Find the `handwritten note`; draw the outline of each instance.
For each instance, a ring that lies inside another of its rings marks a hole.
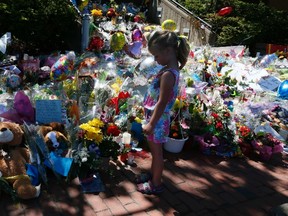
[[[281,81],[277,78],[273,76],[265,76],[267,77],[263,77],[259,80],[258,84],[265,90],[268,90],[273,91],[277,90],[279,85],[280,85]]]
[[[36,121],[40,124],[45,124],[53,122],[57,122],[62,123],[62,107],[61,100],[36,100]]]

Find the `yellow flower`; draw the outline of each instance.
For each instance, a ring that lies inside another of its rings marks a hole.
[[[104,15],[102,14],[102,10],[98,9],[95,9],[91,10],[91,13],[93,17],[96,17]]]
[[[176,98],[175,103],[174,102],[173,108],[177,110],[178,109],[179,109],[183,108],[184,104],[184,101],[180,100],[178,99],[180,98]]]
[[[123,84],[123,80],[120,78],[116,78],[116,79],[115,83],[111,85],[111,87],[116,93],[117,94],[120,92],[122,84]]]
[[[99,119],[98,118],[94,118],[94,119],[88,122],[89,123],[84,123],[79,126],[81,129],[85,131],[85,139],[90,140],[92,140],[96,142],[96,143],[100,143],[103,139],[103,134],[101,128],[102,127],[104,126],[104,122],[103,122]]]
[[[104,126],[104,124],[100,119],[96,118],[95,118],[87,123],[89,124],[89,125],[93,127],[100,128]]]
[[[82,124],[78,127],[85,131],[88,131],[89,130],[91,126],[87,123],[84,123]]]
[[[100,143],[103,139],[103,135],[101,130],[96,128],[93,129],[95,130],[86,131],[85,136],[86,139],[95,141],[96,143]]]

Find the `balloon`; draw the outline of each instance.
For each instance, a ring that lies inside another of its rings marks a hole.
[[[283,81],[280,85],[279,85],[277,93],[277,97],[284,99],[288,99],[288,80]]]
[[[19,75],[15,74],[13,74],[9,76],[8,77],[6,81],[7,86],[12,88],[14,89],[19,87],[21,83],[21,79]]]
[[[127,55],[133,58],[138,59],[141,57],[141,49],[143,45],[142,46],[142,42],[138,41],[134,41],[136,42],[133,42],[127,45],[125,45],[124,49]]]
[[[225,7],[223,8],[218,11],[218,15],[220,16],[224,16],[229,15],[232,11],[232,7]]]
[[[143,37],[143,35],[141,31],[141,29],[140,31],[137,27],[137,29],[133,30],[132,35],[132,39],[133,43],[135,41],[142,41]]]
[[[114,8],[109,8],[106,14],[106,16],[111,18],[116,16],[116,13]]]
[[[163,30],[175,31],[177,26],[174,20],[170,19],[168,19],[164,21],[161,26]]]
[[[126,40],[124,34],[121,32],[117,32],[113,34],[110,40],[110,48],[114,51],[120,51],[124,46],[126,42]]]
[[[139,15],[135,15],[137,16],[134,16],[134,22],[140,23],[143,22],[143,18]]]
[[[72,51],[66,55],[62,56],[52,67],[51,69],[50,76],[52,80],[62,81],[68,77],[68,76],[72,71],[74,67],[75,53]]]

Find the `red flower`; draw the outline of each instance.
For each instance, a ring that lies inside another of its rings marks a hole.
[[[110,125],[109,127],[108,125],[107,131],[107,135],[118,136],[120,133],[120,131],[117,125]]]
[[[217,122],[215,127],[217,128],[215,129],[223,129],[223,126],[222,122]]]
[[[92,51],[97,50],[95,51],[99,51],[103,48],[104,44],[104,40],[98,36],[95,36],[91,38],[88,48],[88,50]]]
[[[239,130],[241,134],[242,137],[244,137],[248,136],[251,131],[247,126],[240,126]]]
[[[224,115],[226,117],[230,117],[230,113],[229,112],[225,112]]]
[[[219,116],[218,114],[213,112],[211,115],[216,119],[220,117]]]

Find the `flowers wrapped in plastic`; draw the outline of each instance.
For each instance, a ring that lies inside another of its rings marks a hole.
[[[284,145],[281,141],[276,138],[270,133],[260,132],[261,133],[257,133],[255,140],[252,141],[252,144],[255,150],[259,152],[259,155],[262,160],[266,161],[270,160],[273,154],[280,153],[283,151],[283,147]]]

